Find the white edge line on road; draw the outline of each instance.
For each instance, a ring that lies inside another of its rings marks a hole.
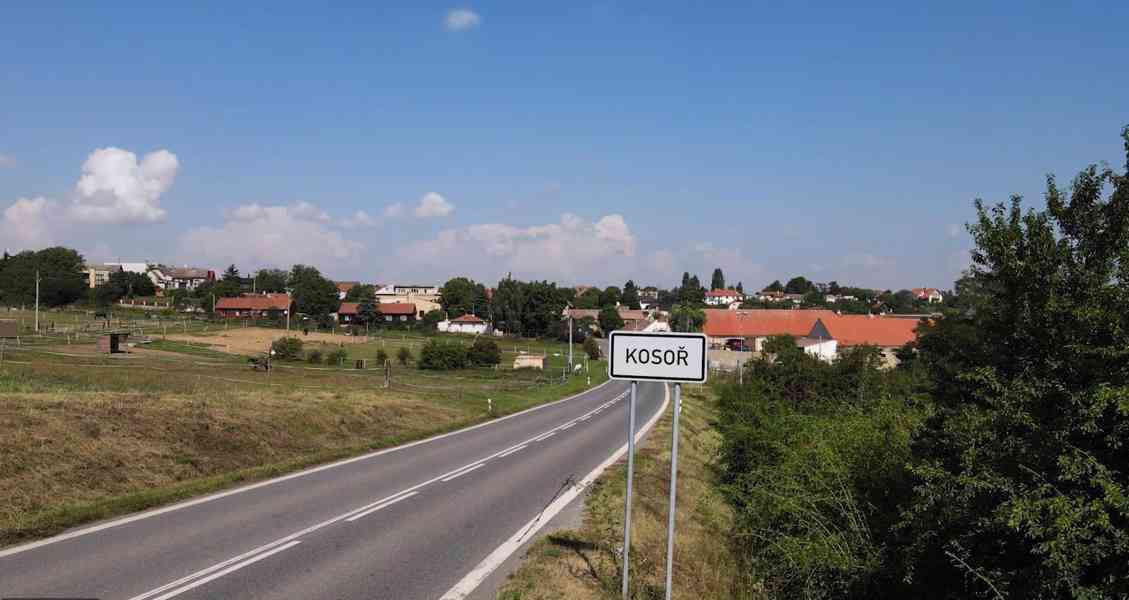
[[[560,404],[601,389],[615,381],[610,379],[600,385],[557,401],[533,407],[512,414],[458,430],[397,446],[318,466],[236,488],[167,506],[139,513],[64,533],[47,538],[0,550],[0,559],[9,556],[37,548],[167,513],[216,500],[233,495],[361,461],[461,434]]]
[[[527,539],[539,531],[569,504],[587,487],[609,467],[625,455],[628,446],[624,444],[606,460],[589,473],[577,484],[560,496],[543,511],[529,522],[518,529],[511,537],[498,547],[440,598],[440,600],[463,600],[470,594],[495,570],[520,548]],[[664,386],[664,401],[661,407],[644,425],[636,434],[636,441],[641,440],[665,413],[670,401],[670,391],[669,386]]]
[[[536,442],[540,442],[545,440],[555,435],[558,432],[555,430],[547,433],[534,440]]]
[[[250,565],[301,543],[300,541],[294,540],[282,546],[278,547],[226,568],[218,572],[193,582],[157,597],[153,600],[166,600],[207,583],[225,575]]]
[[[480,463],[474,466],[463,470],[457,473],[451,475],[441,480],[444,483],[449,482],[462,476],[478,469],[486,465],[484,463]]]
[[[388,501],[380,504],[353,516],[346,518],[346,522],[353,522],[378,511],[407,499],[418,494],[419,492],[414,491],[406,494],[403,494]]]

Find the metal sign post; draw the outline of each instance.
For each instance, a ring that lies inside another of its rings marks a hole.
[[[632,381],[628,414],[628,455],[625,503],[622,591],[623,599],[627,600],[629,592],[629,562],[631,534],[631,509],[635,445],[635,420],[638,380],[660,381],[675,384],[672,433],[671,479],[666,566],[666,599],[671,599],[677,476],[679,424],[681,410],[681,382],[705,383],[707,376],[707,337],[702,334],[672,333],[643,333],[614,331],[609,336],[609,378]]]

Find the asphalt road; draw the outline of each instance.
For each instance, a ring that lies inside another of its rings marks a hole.
[[[285,599],[435,599],[443,596],[501,546],[531,524],[557,496],[610,458],[625,442],[628,384],[613,382],[568,400],[420,443],[352,459],[159,510],[76,530],[41,542],[0,550],[0,597],[72,597],[133,600],[228,598]],[[636,423],[639,430],[664,404],[665,390],[661,384],[640,384]]]

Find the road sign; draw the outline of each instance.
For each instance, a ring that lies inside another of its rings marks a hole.
[[[614,331],[610,334],[609,347],[609,377],[613,379],[704,383],[707,378],[707,342],[705,334],[685,333],[647,333]]]

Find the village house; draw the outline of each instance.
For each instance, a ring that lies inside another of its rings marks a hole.
[[[287,316],[292,302],[288,293],[270,293],[268,294],[247,294],[237,297],[227,297],[217,299],[215,305],[215,313],[224,318],[278,318]]]
[[[442,310],[439,301],[439,287],[428,285],[397,285],[391,284],[377,287],[375,294],[377,301],[382,304],[414,304],[417,317],[421,317],[427,313],[436,310]]]
[[[758,352],[762,350],[764,341],[774,335],[790,335],[798,338],[808,335],[815,323],[822,317],[830,317],[836,314],[831,310],[801,310],[785,309],[749,310],[705,309],[705,320],[703,331],[707,336],[709,345],[714,348],[743,348]]]
[[[832,315],[820,317],[803,339],[797,342],[810,353],[829,360],[835,358],[842,348],[866,345],[875,346],[882,350],[883,366],[892,367],[898,363],[894,353],[906,344],[916,340],[916,330],[922,321],[915,319],[892,318],[872,315],[840,315],[832,313]]]
[[[84,270],[87,277],[89,288],[93,288],[108,282],[110,277],[113,273],[122,271],[121,265],[115,264],[88,263],[84,265]]]
[[[339,300],[344,300],[351,289],[361,284],[360,282],[354,281],[343,281],[341,282],[335,282]]]
[[[381,302],[377,307],[381,315],[382,320],[388,323],[414,323],[421,315],[417,315],[416,305],[411,303],[385,303]]]
[[[624,322],[623,330],[634,331],[642,331],[652,323],[652,320],[646,311],[638,309],[630,309],[625,306],[620,306],[616,308],[620,317]],[[563,318],[567,318],[571,316],[574,321],[586,318],[592,318],[595,322],[594,327],[598,327],[598,319],[601,309],[574,309],[566,308],[563,312]]]
[[[490,323],[472,314],[466,314],[451,320],[445,320],[438,323],[437,328],[441,332],[468,334],[473,334],[478,335],[491,333],[492,329]]]
[[[728,306],[735,303],[740,303],[744,298],[744,294],[735,290],[727,289],[715,289],[705,293],[705,304],[712,306]]]
[[[931,303],[942,303],[944,300],[944,296],[942,292],[935,288],[914,288],[910,290],[918,300],[925,300]]]

